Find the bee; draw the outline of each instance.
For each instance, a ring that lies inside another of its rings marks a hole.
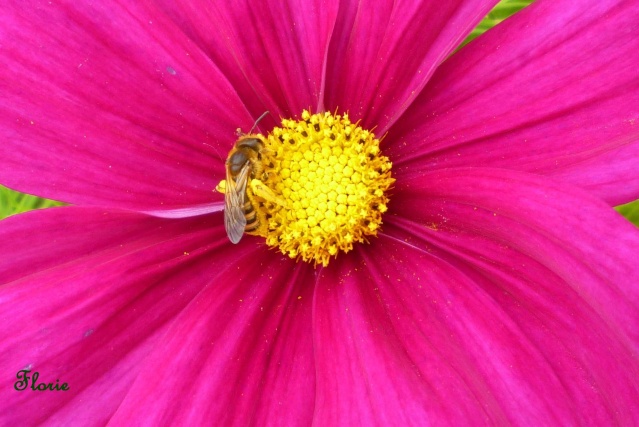
[[[256,230],[259,225],[259,220],[252,202],[247,193],[247,186],[249,181],[260,175],[263,170],[261,162],[261,154],[264,144],[258,135],[247,134],[238,139],[226,162],[226,181],[225,198],[224,221],[227,234],[232,243],[238,243],[245,231],[250,232]]]
[[[225,198],[224,221],[227,234],[231,242],[235,244],[239,242],[245,232],[254,232],[260,227],[261,223],[252,195],[257,195],[263,199],[280,205],[284,203],[264,185],[261,180],[264,175],[264,167],[262,161],[262,155],[265,145],[263,136],[252,133],[257,124],[268,112],[267,110],[256,122],[249,134],[242,134],[238,132],[240,136],[230,153],[226,161],[226,182],[224,190]],[[251,191],[247,191],[249,186]]]

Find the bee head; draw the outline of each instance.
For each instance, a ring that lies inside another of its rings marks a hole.
[[[260,139],[249,136],[242,138],[235,144],[238,149],[245,148],[251,149],[258,152],[263,148],[263,143]]]
[[[232,175],[235,176],[240,173],[240,172],[249,159],[247,153],[241,150],[237,150],[227,159],[227,164]]]

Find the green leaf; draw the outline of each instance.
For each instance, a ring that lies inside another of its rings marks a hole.
[[[497,4],[477,26],[462,44],[462,46],[466,44],[483,33],[533,2],[533,0],[503,0]]]
[[[14,191],[6,187],[0,186],[0,219],[7,217],[11,215],[31,210],[44,208],[62,205],[62,203]]]
[[[634,224],[639,227],[639,200],[635,201],[615,208],[615,209],[630,221]]]

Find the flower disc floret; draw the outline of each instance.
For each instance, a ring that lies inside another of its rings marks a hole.
[[[366,236],[375,236],[382,222],[382,215],[387,209],[388,198],[386,193],[394,181],[391,176],[391,164],[388,158],[380,155],[379,142],[372,133],[351,122],[347,114],[337,115],[326,112],[322,114],[314,114],[304,111],[300,120],[283,120],[281,127],[274,128],[267,138],[267,147],[274,155],[273,173],[268,173],[266,184],[285,200],[287,207],[272,213],[268,226],[267,245],[277,247],[288,256],[317,264],[327,265],[330,257],[352,249],[354,243],[366,241]]]

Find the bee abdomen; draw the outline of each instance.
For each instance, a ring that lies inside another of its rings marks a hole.
[[[245,232],[249,232],[254,231],[258,228],[260,224],[257,215],[253,206],[248,200],[244,205],[243,210],[246,221]]]

